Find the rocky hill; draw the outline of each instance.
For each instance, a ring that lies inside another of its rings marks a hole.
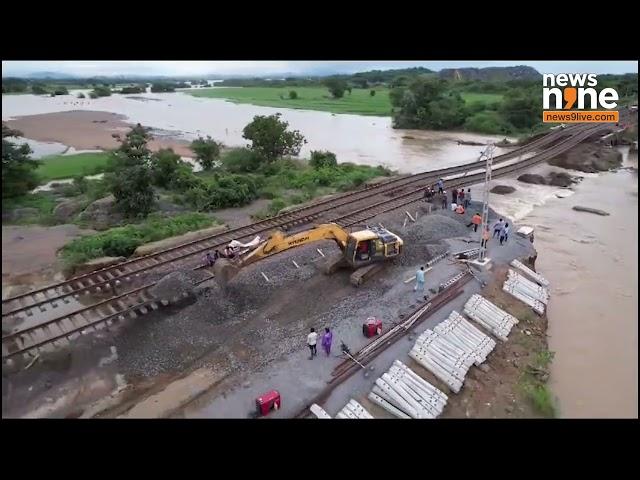
[[[439,77],[450,80],[469,80],[492,81],[527,80],[536,80],[542,76],[535,68],[528,66],[514,66],[512,67],[498,67],[476,68],[444,69],[439,72]]]

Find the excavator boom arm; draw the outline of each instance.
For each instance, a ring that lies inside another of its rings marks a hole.
[[[343,252],[346,247],[349,233],[337,224],[322,224],[312,229],[286,236],[283,232],[277,231],[264,242],[260,244],[253,250],[244,254],[241,258],[240,262],[240,266],[245,266],[261,259],[280,253],[289,249],[302,246],[311,243],[324,240],[335,240]]]

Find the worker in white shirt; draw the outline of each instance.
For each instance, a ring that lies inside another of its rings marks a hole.
[[[307,337],[307,345],[308,345],[310,349],[311,355],[309,359],[313,359],[313,357],[317,355],[317,333],[316,333],[314,328],[311,328],[309,333]]]

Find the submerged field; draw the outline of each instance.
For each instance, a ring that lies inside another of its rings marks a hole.
[[[327,89],[322,87],[287,87],[283,88],[265,87],[226,87],[188,90],[184,92],[195,97],[226,99],[235,103],[251,104],[261,106],[314,110],[336,113],[381,116],[391,116],[392,107],[389,97],[389,89],[385,88],[365,89],[354,89],[350,92],[346,92],[342,98],[336,99],[332,98]],[[497,94],[475,93],[462,92],[462,97],[469,104],[482,102],[487,103],[501,101],[503,95]],[[298,96],[294,99],[289,97],[290,91],[295,91]],[[371,95],[371,90],[375,91],[375,95]]]
[[[383,116],[389,116],[392,111],[387,89],[376,89],[376,94],[371,97],[369,89],[353,89],[351,93],[345,92],[344,98],[336,99],[332,98],[326,88],[320,87],[292,87],[284,88],[262,87],[232,87],[228,88],[220,88],[200,89],[184,92],[196,97],[215,98],[226,99],[236,103],[243,103],[263,106],[326,111],[336,113]],[[296,99],[289,98],[289,92],[294,91],[298,94]]]
[[[56,180],[70,178],[79,175],[89,175],[97,173],[106,165],[109,155],[108,151],[107,152],[82,153],[71,155],[54,155],[45,157],[41,159],[42,165],[38,168],[37,172],[43,181]]]

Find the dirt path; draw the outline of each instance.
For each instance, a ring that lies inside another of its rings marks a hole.
[[[113,134],[124,135],[133,125],[125,121],[125,116],[113,113],[97,111],[68,111],[19,117],[6,122],[9,127],[21,131],[24,137],[43,142],[56,142],[73,147],[79,150],[105,150],[117,148],[119,144]],[[193,153],[190,149],[186,141],[168,138],[154,138],[149,143],[149,147],[153,152],[163,148],[171,148],[181,156],[192,157]]]
[[[18,293],[19,288],[33,288],[37,284],[51,282],[60,270],[61,264],[56,255],[58,250],[68,242],[84,234],[93,233],[89,230],[83,230],[74,225],[60,225],[52,227],[32,226],[2,226],[2,290],[3,298]]]

